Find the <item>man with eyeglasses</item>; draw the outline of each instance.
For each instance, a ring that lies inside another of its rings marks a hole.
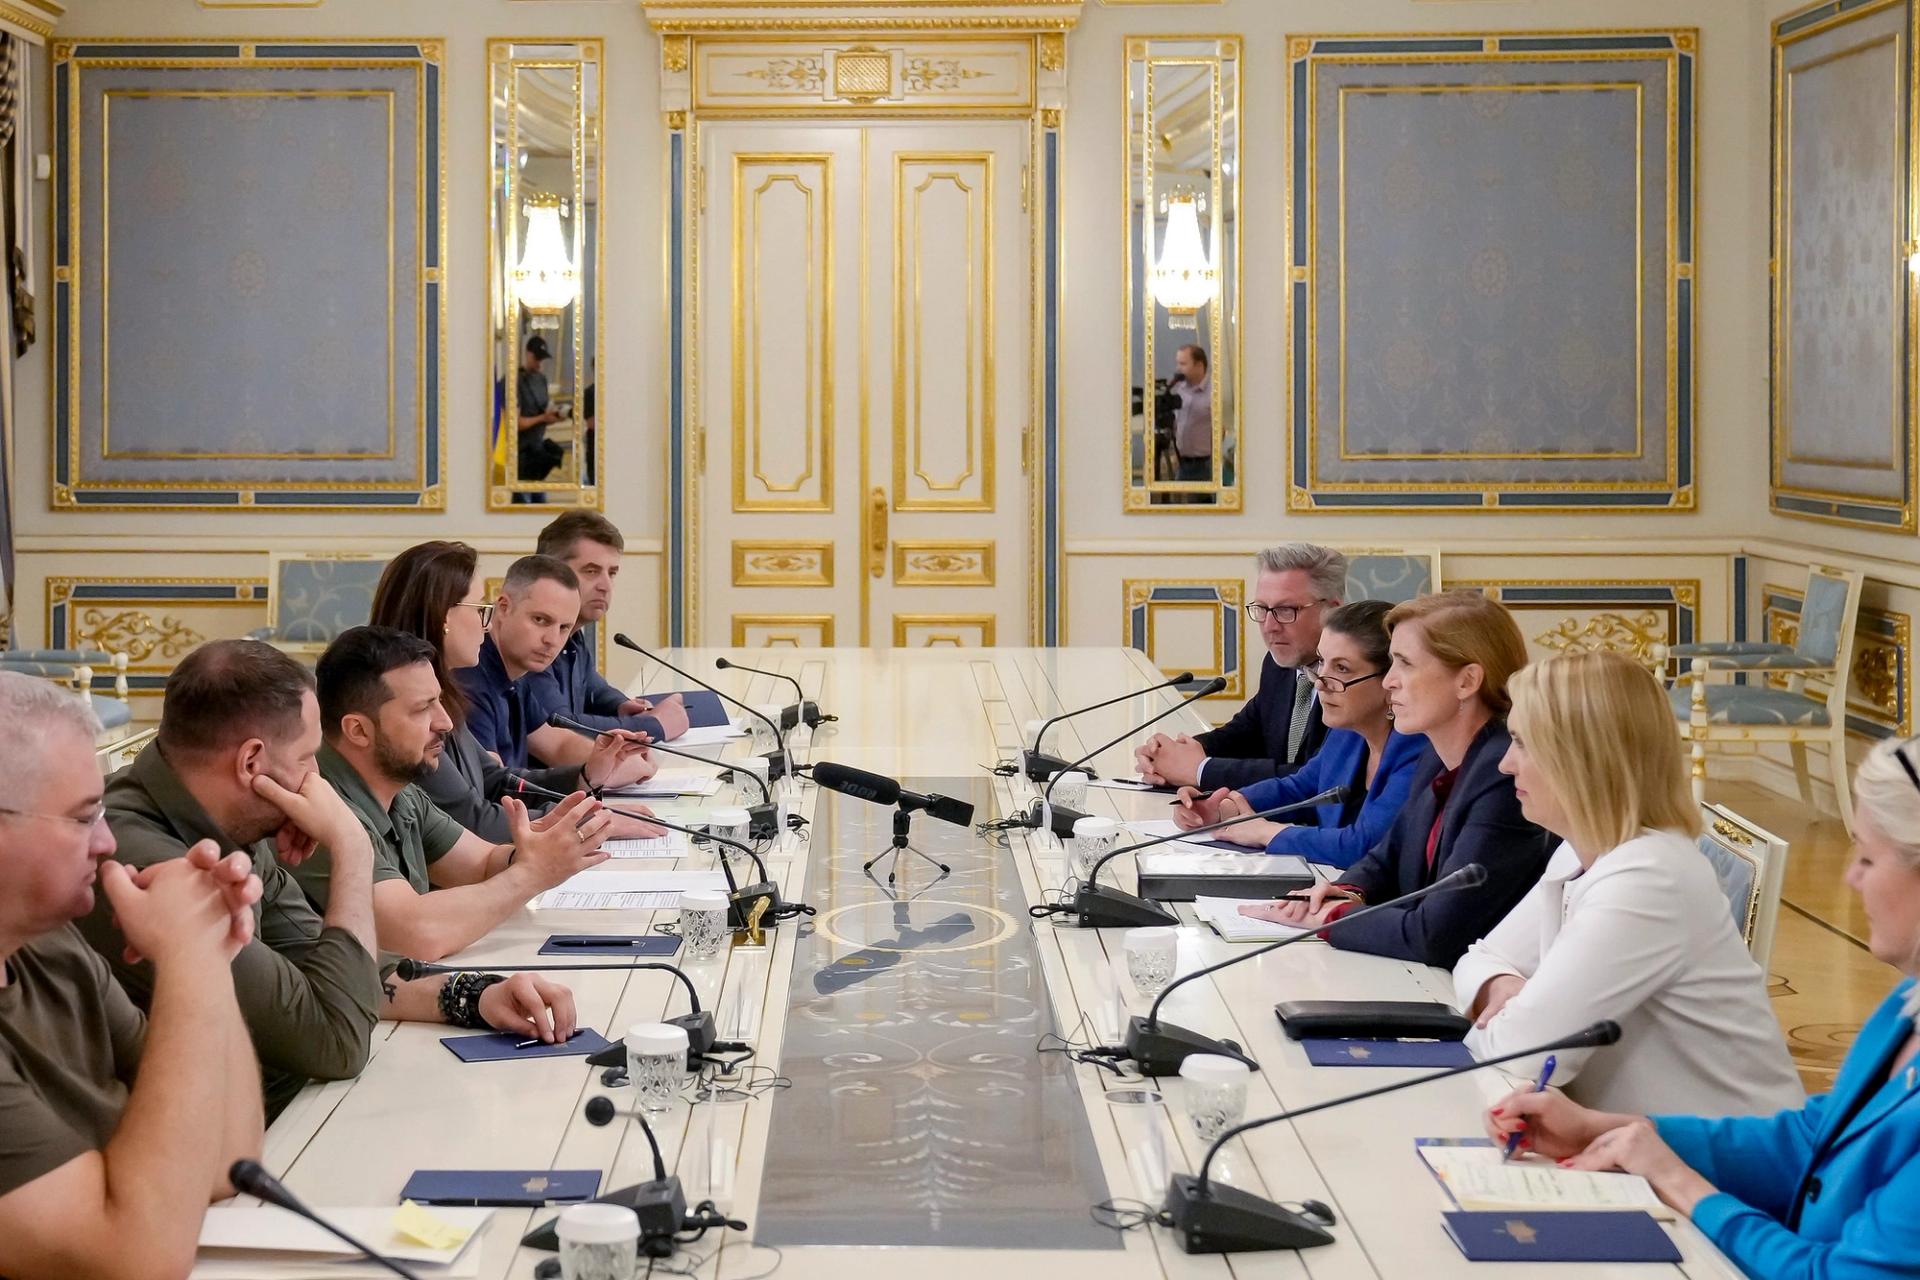
[[[0,1273],[17,1280],[68,1280],[72,1277],[184,1277],[193,1267],[202,1217],[209,1202],[233,1194],[225,1175],[232,1161],[261,1151],[263,1122],[253,1050],[236,1000],[231,963],[250,942],[260,885],[243,853],[224,856],[210,840],[165,864],[133,871],[113,860],[116,838],[103,820],[103,783],[93,746],[98,724],[82,699],[46,681],[15,673],[0,673],[0,760],[10,804],[0,811]],[[124,931],[125,945],[150,962],[155,978],[150,1017],[137,1009],[72,924],[94,906],[97,883]]]
[[[1326,735],[1309,668],[1317,657],[1322,621],[1327,611],[1343,603],[1348,562],[1340,552],[1298,541],[1262,550],[1253,600],[1245,605],[1248,618],[1258,626],[1267,648],[1255,696],[1222,727],[1196,735],[1158,733],[1135,752],[1142,780],[1151,784],[1237,790],[1267,778],[1287,776],[1313,757]]]

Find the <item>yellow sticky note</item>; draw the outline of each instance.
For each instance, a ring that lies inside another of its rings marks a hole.
[[[454,1249],[463,1244],[471,1233],[471,1228],[458,1227],[438,1219],[426,1209],[411,1200],[406,1200],[393,1216],[392,1227],[404,1238],[429,1249],[442,1250]]]

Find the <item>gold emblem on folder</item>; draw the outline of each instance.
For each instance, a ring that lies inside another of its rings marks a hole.
[[[542,1194],[550,1188],[550,1180],[544,1176],[536,1176],[526,1179],[522,1184],[522,1190],[530,1194]]]
[[[1516,1243],[1522,1245],[1532,1245],[1537,1243],[1538,1231],[1522,1220],[1506,1220],[1499,1233],[1506,1235]]]

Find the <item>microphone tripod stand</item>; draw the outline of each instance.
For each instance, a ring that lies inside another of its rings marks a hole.
[[[913,854],[928,863],[938,868],[943,877],[952,873],[950,866],[935,859],[910,843],[912,812],[903,805],[897,808],[893,817],[891,847],[863,864],[863,872],[871,877],[875,866],[891,857],[895,861],[886,878],[888,884],[892,885],[896,879],[899,855],[904,852]]]

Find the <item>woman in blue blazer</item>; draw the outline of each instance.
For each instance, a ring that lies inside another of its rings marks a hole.
[[[1711,1120],[1689,1116],[1640,1117],[1588,1110],[1553,1090],[1512,1093],[1488,1113],[1489,1132],[1498,1139],[1518,1132],[1529,1147],[1574,1168],[1643,1174],[1666,1203],[1686,1215],[1747,1275],[1781,1280],[1887,1280],[1920,1276],[1920,984],[1920,795],[1920,740],[1877,745],[1856,775],[1856,851],[1845,878],[1862,899],[1872,954],[1908,974],[1861,1030],[1829,1093],[1777,1115]]]
[[[1324,621],[1317,659],[1310,666],[1328,735],[1317,753],[1294,774],[1260,781],[1237,792],[1222,788],[1202,797],[1194,787],[1181,788],[1174,818],[1181,827],[1191,828],[1309,798],[1338,785],[1350,788],[1346,801],[1317,806],[1303,822],[1250,821],[1222,829],[1216,838],[1273,853],[1297,854],[1342,869],[1351,866],[1386,835],[1407,796],[1414,768],[1427,744],[1423,736],[1395,733],[1381,681],[1389,662],[1386,601],[1358,601],[1331,611]]]

